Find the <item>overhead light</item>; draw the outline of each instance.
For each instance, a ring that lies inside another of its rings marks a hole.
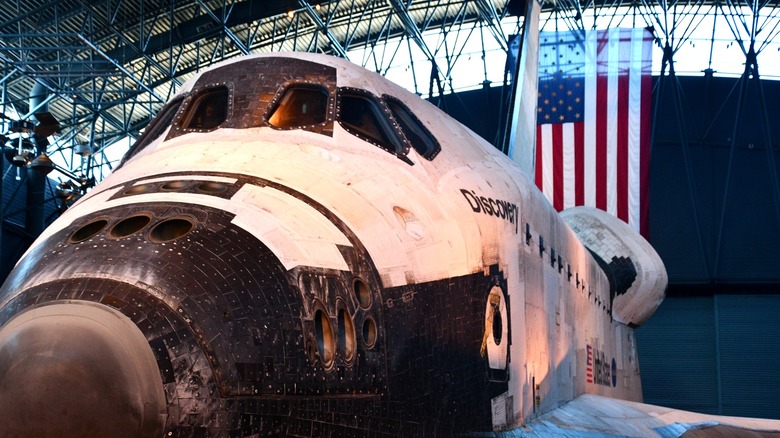
[[[55,192],[55,195],[60,199],[67,201],[73,200],[76,195],[74,190],[75,188],[75,184],[68,180],[57,185]]]
[[[11,163],[13,166],[20,167],[26,166],[28,163],[27,158],[25,155],[21,154],[15,154],[11,159]]]
[[[294,18],[295,14],[295,12],[291,10],[289,11],[288,11],[287,15],[290,19]]]
[[[54,116],[50,112],[47,111],[34,114],[39,123],[34,128],[35,133],[43,137],[47,137],[52,135],[59,129],[60,125]]]
[[[43,153],[37,157],[30,162],[29,168],[32,169],[42,176],[49,174],[55,168],[54,164],[47,154]]]
[[[35,147],[29,139],[25,138],[20,140],[19,146],[7,145],[3,147],[3,153],[6,159],[13,165],[19,167],[23,167],[30,163],[35,155]],[[14,139],[14,143],[18,140]]]
[[[95,186],[96,182],[95,178],[93,177],[87,177],[82,174],[80,174],[77,179],[76,181],[82,191]]]

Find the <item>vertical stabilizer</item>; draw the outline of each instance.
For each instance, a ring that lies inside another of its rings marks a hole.
[[[519,48],[520,54],[513,78],[512,110],[510,117],[509,133],[505,149],[511,159],[517,163],[526,174],[530,176],[534,175],[537,91],[538,81],[539,18],[541,4],[539,0],[529,0],[527,4],[523,33]]]

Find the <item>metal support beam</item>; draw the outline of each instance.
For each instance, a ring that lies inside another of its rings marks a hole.
[[[226,19],[221,19],[215,15],[213,11],[201,0],[197,1],[211,18],[222,26],[222,29],[225,34],[236,46],[244,55],[250,54],[251,53],[244,43],[240,41],[236,35],[227,27],[226,23]]]
[[[165,68],[156,61],[141,50],[126,37],[124,33],[120,31],[114,26],[109,23],[106,23],[106,27],[121,41],[125,43],[127,47],[131,48],[148,63],[155,67],[171,81],[178,86],[182,86],[182,82],[178,78],[174,77],[172,72],[168,69]],[[82,1],[81,4],[85,9],[94,15],[94,9],[86,2]],[[173,23],[172,22],[168,25],[172,27]]]
[[[432,90],[434,82],[437,84],[439,95],[443,95],[443,87],[441,83],[444,76],[436,61],[435,56],[425,41],[419,28],[409,13],[408,8],[401,0],[388,0],[392,7],[394,12],[398,17],[403,25],[408,37],[412,39],[422,51],[425,56],[431,63],[430,89],[429,94],[433,95]]]
[[[771,184],[774,197],[776,220],[777,218],[777,226],[780,227],[780,178],[775,158],[775,149],[772,129],[773,123],[770,118],[767,106],[767,101],[758,70],[758,65],[756,61],[754,68],[754,75],[753,79],[757,85],[759,98],[759,103],[764,125],[763,131]]]
[[[356,61],[384,74],[398,63],[398,56],[414,44],[430,64],[430,74],[413,74],[420,61],[412,62],[410,88],[426,93],[424,83],[430,81],[432,95],[443,93],[452,72],[464,61],[470,46],[464,41],[478,39],[485,45],[507,50],[506,36],[501,24],[505,11],[492,0],[438,0],[431,2],[408,0],[342,0],[323,3],[320,11],[311,0],[265,0],[261,3],[244,0],[172,0],[131,2],[127,0],[77,0],[67,4],[50,0],[24,10],[25,1],[12,1],[13,14],[0,14],[0,60],[7,60],[6,69],[0,72],[0,82],[9,88],[7,103],[17,102],[20,112],[27,112],[27,92],[32,81],[45,81],[56,96],[50,101],[64,128],[81,127],[85,120],[96,122],[95,141],[105,145],[144,126],[160,105],[180,87],[184,76],[232,54],[292,48],[329,51],[344,58],[349,48],[364,47],[366,52]],[[773,51],[780,32],[780,9],[777,2],[765,0],[723,0],[715,5],[709,0],[691,0],[686,3],[651,0],[639,0],[616,10],[622,3],[611,0],[560,0],[545,5],[562,27],[582,29],[634,20],[639,26],[654,24],[658,36],[671,42],[673,53],[690,42],[690,34],[704,15],[715,15],[722,30],[730,27],[747,52],[747,41],[754,40],[756,54],[768,46]],[[483,62],[484,80],[495,65]],[[300,13],[291,21],[284,14],[294,8]]]
[[[0,80],[0,84],[5,85],[6,81],[12,77],[16,72],[17,71],[13,70],[11,71],[1,79]]]
[[[409,13],[408,6],[403,3],[402,0],[388,0],[399,19],[401,21],[408,36],[416,43],[428,60],[435,64],[435,56],[424,40],[419,28]]]
[[[46,87],[52,95],[56,94],[59,98],[64,99],[70,103],[79,104],[79,105],[83,103],[69,95],[67,90],[58,89],[45,82],[39,82]],[[23,67],[23,65],[19,65],[12,60],[8,60],[6,56],[0,53],[0,59],[2,59],[9,65],[13,66],[13,68],[21,74],[36,80],[35,72],[26,71]],[[110,114],[93,113],[92,117],[104,116],[102,117],[114,127],[120,130],[123,130],[123,124],[117,120]]]
[[[672,90],[673,104],[677,119],[679,137],[688,187],[698,246],[704,262],[708,278],[713,279],[713,268],[704,245],[703,231],[699,217],[698,194],[694,181],[694,176],[689,155],[690,143],[688,137],[688,125],[686,121],[686,113],[683,103],[679,82],[674,69],[674,51],[671,46],[671,42],[667,40],[664,51],[661,74],[658,80],[658,88],[655,92],[655,97],[653,119],[653,126],[655,126],[660,106],[661,98],[664,92],[664,86],[668,81]],[[653,144],[656,133],[653,129],[651,144]],[[667,77],[666,70],[668,66],[669,72]]]
[[[34,115],[37,110],[43,107],[52,101],[58,95],[52,94],[48,94],[46,98],[37,104],[35,107],[29,108],[28,113],[21,117],[22,120],[26,120],[30,117]]]
[[[131,72],[111,58],[104,52],[100,48],[95,45],[88,39],[79,33],[78,37],[94,51],[110,63],[134,82],[151,95],[155,97],[159,102],[164,103],[166,100],[158,95],[142,81],[135,77]]]
[[[719,270],[726,213],[729,197],[734,164],[734,157],[737,145],[737,136],[741,123],[743,104],[747,94],[749,78],[752,73],[754,63],[748,57],[743,75],[739,78],[739,91],[735,113],[735,118],[731,137],[731,141],[723,195],[722,199],[721,212],[719,219],[718,232],[716,243],[715,258],[714,264],[716,276]]]
[[[329,29],[327,24],[323,22],[319,15],[307,1],[303,0],[299,0],[298,3],[304,9],[311,20],[313,20],[318,29],[326,36],[332,49],[342,58],[349,59],[345,49],[332,33]]]
[[[488,25],[489,30],[504,52],[508,52],[508,40],[502,29],[498,15],[494,5],[492,1],[484,0],[476,0],[476,7],[479,13],[481,21]]]

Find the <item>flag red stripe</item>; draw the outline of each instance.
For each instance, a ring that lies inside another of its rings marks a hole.
[[[553,124],[552,127],[553,176],[554,187],[553,198],[553,204],[556,210],[561,211],[563,208],[563,198],[564,179],[563,168],[563,124]]]
[[[575,123],[574,128],[575,154],[575,205],[585,205],[584,194],[584,177],[585,173],[584,164],[584,123]]]
[[[597,79],[597,87],[596,122],[596,207],[603,210],[607,210],[607,85],[608,81],[606,76],[599,76]]]
[[[596,207],[603,210],[607,211],[607,157],[608,95],[608,77],[607,73],[608,65],[608,44],[607,46],[608,33],[603,31],[599,33],[597,40],[597,60],[596,71],[597,75],[596,82],[596,148]]]
[[[543,189],[543,155],[542,151],[545,146],[542,143],[542,125],[536,125],[536,149],[535,153],[536,157],[535,164],[535,180],[536,186],[540,188],[540,190]]]

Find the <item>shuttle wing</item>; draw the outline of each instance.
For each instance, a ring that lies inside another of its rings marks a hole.
[[[568,437],[622,436],[636,437],[780,437],[780,420],[774,420],[701,414],[657,406],[585,394],[548,413],[542,415],[536,419],[527,423],[526,428],[507,431],[501,436],[510,437],[535,437],[539,436]]]

